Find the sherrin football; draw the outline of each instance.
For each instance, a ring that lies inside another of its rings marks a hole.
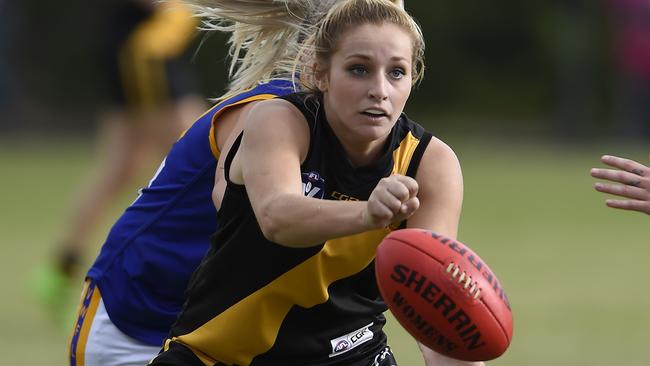
[[[467,246],[455,240],[421,229],[403,229],[391,232],[377,248],[375,267],[378,286],[386,304],[396,319],[416,340],[443,355],[464,361],[487,361],[498,357],[504,353],[510,344],[513,333],[513,319],[509,302],[500,282],[484,261]]]

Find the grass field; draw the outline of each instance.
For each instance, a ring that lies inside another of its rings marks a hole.
[[[645,282],[650,254],[650,216],[613,210],[604,206],[604,197],[591,189],[593,181],[588,175],[589,168],[598,164],[598,156],[603,153],[616,153],[646,161],[650,146],[640,148],[594,143],[577,147],[566,144],[524,143],[513,144],[504,140],[447,138],[460,157],[465,177],[465,204],[459,239],[479,253],[498,275],[508,293],[515,316],[515,333],[513,343],[506,354],[490,365],[650,365],[650,286]],[[45,316],[28,296],[27,283],[34,266],[45,261],[53,241],[61,235],[66,211],[79,187],[78,181],[91,164],[91,145],[72,141],[48,144],[5,142],[0,142],[0,166],[2,170],[2,192],[0,198],[1,265],[0,336],[4,365],[64,364],[67,332],[51,325]],[[402,366],[421,364],[415,345],[393,321],[389,328],[391,343]],[[135,190],[115,205],[96,235],[96,243],[100,242],[111,222],[134,196]],[[61,294],[73,305],[78,294]]]

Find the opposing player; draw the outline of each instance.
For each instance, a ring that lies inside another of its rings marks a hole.
[[[228,153],[219,157],[224,169],[216,173],[215,201],[221,226],[213,237],[211,248],[193,276],[188,291],[188,299],[160,355],[153,360],[151,365],[348,365],[396,365],[383,331],[385,306],[377,289],[372,265],[377,244],[391,229],[404,226],[426,228],[455,238],[462,204],[462,176],[458,161],[452,150],[402,113],[412,87],[422,76],[424,43],[419,27],[405,11],[385,0],[339,0],[322,21],[316,33],[306,41],[307,50],[298,67],[309,92],[297,93],[258,103],[249,112],[243,134],[239,134]],[[425,348],[426,365],[468,364],[444,358]]]
[[[590,173],[593,177],[610,181],[620,184],[601,183],[601,182],[595,183],[594,187],[597,191],[619,196],[623,199],[606,199],[607,206],[619,209],[635,211],[650,214],[650,167],[632,160],[610,155],[605,155],[601,157],[601,161],[605,164],[616,169],[612,169],[592,168]]]
[[[197,20],[193,19],[188,8],[176,0],[159,5],[153,0],[118,0],[113,2],[103,21],[105,38],[98,40],[104,51],[99,61],[108,85],[108,99],[100,109],[98,121],[98,148],[96,161],[92,171],[77,195],[62,236],[55,246],[51,265],[40,268],[36,275],[36,294],[46,305],[53,306],[66,297],[60,292],[74,283],[75,287],[80,275],[80,265],[91,239],[111,203],[121,196],[126,188],[133,188],[134,177],[146,166],[161,159],[181,133],[189,127],[208,107],[198,93],[191,67],[184,57],[196,33]]]

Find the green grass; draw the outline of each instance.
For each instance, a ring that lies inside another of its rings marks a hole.
[[[459,155],[465,176],[465,201],[459,239],[473,248],[488,262],[503,284],[512,303],[515,320],[515,332],[512,344],[506,354],[490,365],[647,365],[650,361],[647,345],[650,338],[650,293],[645,278],[650,250],[650,216],[614,210],[604,207],[604,196],[591,189],[593,181],[587,173],[590,167],[599,165],[598,158],[601,153],[616,153],[647,161],[647,149],[607,144],[576,147],[561,144],[523,143],[513,145],[504,140],[486,139],[468,139],[447,138]],[[70,203],[78,189],[83,172],[92,166],[89,144],[75,142],[55,143],[44,146],[2,142],[0,146],[0,166],[2,170],[2,192],[0,196],[0,217],[2,257],[0,283],[4,297],[0,304],[0,341],[3,345],[3,361],[9,365],[36,364],[64,364],[67,332],[53,327],[30,299],[26,290],[26,283],[34,266],[45,261],[53,243],[61,235]],[[389,327],[390,341],[402,366],[422,364],[414,342],[391,320]],[[131,193],[116,205],[96,235],[96,244],[100,242],[112,221],[132,198]],[[72,305],[76,295],[70,295]]]
[[[62,146],[43,147],[19,146],[3,142],[0,149],[0,166],[2,170],[2,192],[0,196],[0,220],[2,228],[2,256],[0,284],[3,290],[3,299],[0,303],[0,323],[3,329],[0,339],[7,354],[3,356],[7,364],[63,364],[65,360],[65,345],[67,334],[62,330],[52,327],[29,296],[28,283],[34,266],[45,261],[63,222],[62,217],[80,175],[89,163],[83,148],[69,149]]]
[[[0,264],[0,287],[3,291],[3,298],[0,302],[0,340],[6,353],[3,357],[3,364],[12,365],[44,364],[53,365],[62,365],[66,363],[66,343],[73,324],[53,324],[43,310],[34,302],[29,287],[35,268],[48,262],[55,244],[63,235],[69,212],[82,185],[86,172],[92,169],[94,152],[89,143],[76,141],[57,142],[44,145],[37,142],[14,142],[2,141],[0,145],[0,166],[2,170],[2,192],[0,196],[0,248],[3,254]],[[98,229],[88,249],[85,268],[96,255],[100,244],[111,223],[136,194],[135,188],[125,194],[106,215],[106,220]],[[70,309],[72,318],[81,289],[81,281],[78,288],[71,288],[69,293],[61,294]]]

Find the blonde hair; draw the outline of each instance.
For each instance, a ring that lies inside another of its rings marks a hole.
[[[251,88],[257,84],[275,78],[292,79],[295,70],[294,63],[301,49],[301,43],[317,31],[317,24],[339,0],[183,0],[191,8],[196,16],[202,18],[200,29],[206,31],[219,31],[231,34],[228,41],[230,59],[228,92],[217,100],[222,100]],[[399,6],[403,6],[403,0],[392,0]]]
[[[306,89],[317,92],[313,78],[315,70],[311,70],[314,60],[327,64],[331,56],[336,50],[339,39],[343,33],[350,29],[363,24],[393,24],[403,29],[411,35],[413,48],[412,61],[412,81],[413,85],[417,84],[422,78],[424,74],[424,54],[425,46],[423,34],[417,22],[404,10],[402,1],[374,0],[346,0],[338,3],[332,7],[320,23],[317,30],[312,33],[309,39],[305,42],[301,51],[294,64],[294,73],[299,71],[302,76],[301,81]]]
[[[276,78],[291,79],[293,62],[300,48],[299,43],[313,31],[313,26],[337,0],[185,0],[196,16],[202,18],[200,29],[206,31],[219,31],[231,34],[228,41],[230,62],[229,71],[229,83],[227,93],[218,99],[225,99],[252,87],[261,82]]]

